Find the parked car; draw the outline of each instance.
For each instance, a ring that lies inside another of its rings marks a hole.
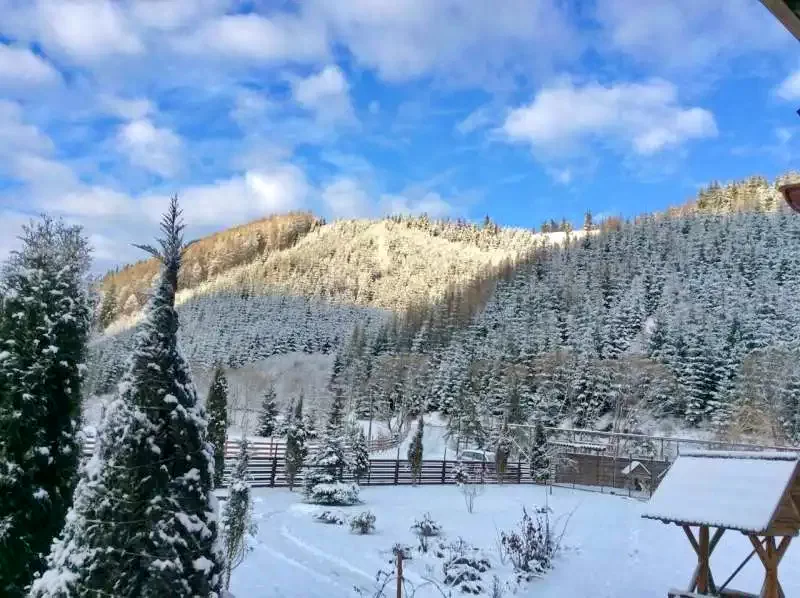
[[[460,457],[460,461],[467,463],[488,463],[495,464],[495,452],[487,451],[476,449],[469,449],[461,452]]]

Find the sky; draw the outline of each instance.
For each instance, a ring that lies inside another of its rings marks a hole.
[[[655,3],[627,0],[316,0],[290,1],[184,0],[0,0],[0,258],[12,248],[21,225],[43,211],[83,225],[94,247],[95,260],[101,269],[143,257],[130,243],[149,241],[170,194],[180,195],[190,236],[198,236],[273,213],[304,209],[326,218],[373,217],[399,212],[478,220],[487,215],[502,225],[537,227],[550,218],[582,222],[583,213],[630,216],[683,202],[712,180],[727,181],[757,174],[773,178],[800,163],[800,45],[756,0],[667,0]]]

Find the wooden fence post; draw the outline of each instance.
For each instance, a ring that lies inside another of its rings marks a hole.
[[[399,466],[400,460],[396,458],[395,462],[394,483],[396,485],[398,484],[399,478]]]
[[[403,550],[398,548],[397,553],[397,563],[396,598],[402,598],[403,572]]]
[[[276,474],[277,462],[278,461],[277,456],[274,456],[273,458],[271,474],[270,483],[270,487],[274,487],[275,483]]]
[[[522,474],[522,462],[520,458],[518,461],[517,480],[517,484],[521,484]]]

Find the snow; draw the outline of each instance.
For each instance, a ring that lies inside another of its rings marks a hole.
[[[279,598],[352,598],[354,586],[372,590],[377,570],[390,568],[391,547],[398,542],[415,547],[418,543],[409,528],[427,512],[443,529],[445,543],[455,541],[459,537],[486,552],[493,567],[483,577],[488,584],[495,573],[503,582],[513,577],[509,564],[501,564],[497,551],[498,530],[510,530],[521,518],[521,508],[547,504],[553,511],[552,520],[572,514],[563,541],[566,548],[543,579],[522,585],[517,592],[506,591],[507,596],[546,598],[649,598],[666,595],[668,588],[686,585],[697,559],[680,529],[640,517],[645,505],[638,500],[555,487],[550,495],[543,486],[490,486],[476,500],[474,515],[467,514],[460,491],[453,486],[363,488],[360,496],[364,504],[338,509],[351,517],[369,508],[377,517],[375,534],[363,536],[351,534],[346,526],[325,525],[313,520],[313,515],[326,508],[303,504],[300,493],[283,490],[254,490],[255,514],[260,526],[254,549],[242,565],[234,570],[231,591],[238,596],[269,596]],[[753,549],[742,534],[725,534],[711,559],[716,576],[725,579]],[[786,596],[800,595],[800,549],[789,548],[779,572]],[[731,586],[756,593],[763,581],[763,566],[752,558]],[[418,584],[427,564],[434,564],[434,574],[441,580],[441,561],[432,557],[421,558],[415,550],[413,559],[403,564],[409,579]],[[435,590],[418,592],[417,598],[441,597]]]
[[[746,531],[759,532],[766,530],[787,486],[792,480],[798,464],[798,456],[794,454],[766,453],[700,452],[693,455],[681,455],[671,467],[651,499],[644,513],[647,518],[666,520],[689,524],[703,524]]]

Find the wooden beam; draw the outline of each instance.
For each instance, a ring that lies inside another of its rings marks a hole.
[[[699,547],[697,541],[694,536],[690,526],[686,525],[681,526],[690,542],[697,556],[699,556]]]
[[[712,554],[721,538],[725,532],[725,528],[717,528],[711,540],[709,548],[709,556]]]
[[[699,548],[698,553],[699,565],[699,569],[697,581],[697,591],[700,593],[708,593],[710,588],[709,581],[710,574],[709,561],[709,530],[708,526],[701,525],[699,529]]]

